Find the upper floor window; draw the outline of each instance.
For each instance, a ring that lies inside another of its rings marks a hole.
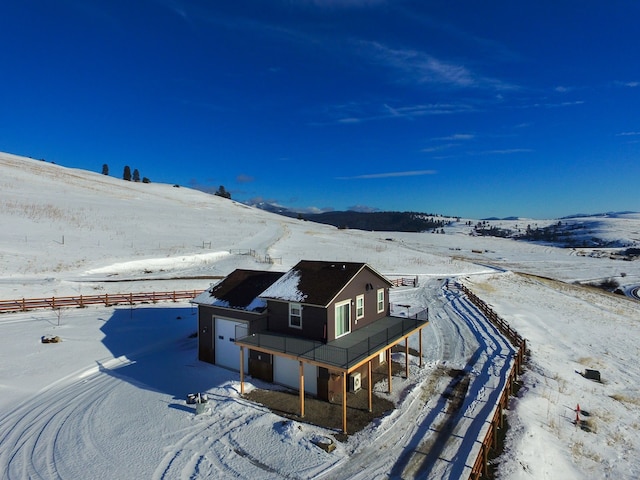
[[[378,289],[377,292],[377,312],[380,313],[384,311],[385,309],[385,298],[384,289]]]
[[[335,337],[337,338],[344,335],[350,333],[350,318],[351,300],[346,301],[342,302],[335,305]]]
[[[356,298],[356,320],[363,318],[365,314],[364,305],[364,295],[358,295]]]
[[[302,305],[297,303],[289,303],[289,326],[296,328],[302,328]]]

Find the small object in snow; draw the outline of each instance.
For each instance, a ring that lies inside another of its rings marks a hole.
[[[199,392],[195,398],[196,409],[194,414],[199,415],[212,412],[208,404],[208,396],[205,394],[200,394]]]
[[[204,393],[189,393],[187,396],[186,403],[189,404],[207,403],[208,401],[208,395]]]
[[[41,338],[41,342],[44,343],[57,343],[61,342],[61,338],[58,336],[42,336]]]
[[[599,382],[601,382],[601,376],[599,371],[597,370],[589,369],[585,369],[584,373],[582,374],[584,378],[585,378]]]
[[[335,443],[331,438],[327,437],[323,437],[312,440],[312,443],[324,450],[328,453],[330,453],[335,450],[336,446],[335,447]]]

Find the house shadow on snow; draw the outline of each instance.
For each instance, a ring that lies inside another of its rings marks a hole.
[[[139,388],[170,395],[176,402],[169,405],[170,408],[192,411],[185,403],[188,393],[211,392],[217,389],[221,400],[230,400],[239,380],[239,374],[210,365],[197,359],[197,309],[189,307],[133,307],[122,307],[115,310],[109,318],[97,318],[105,324],[100,329],[104,335],[102,342],[107,347],[114,359],[107,362],[97,362],[100,371],[129,383]],[[220,388],[230,391],[220,392]],[[217,395],[209,393],[210,398]]]

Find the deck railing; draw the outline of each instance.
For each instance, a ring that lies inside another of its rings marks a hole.
[[[247,335],[240,332],[236,328],[236,340],[256,347],[279,352],[341,368],[347,368],[364,358],[373,354],[392,342],[427,322],[416,318],[410,319],[398,316],[398,323],[372,335],[353,345],[342,347],[326,344],[322,342],[279,334],[274,332],[264,331]]]

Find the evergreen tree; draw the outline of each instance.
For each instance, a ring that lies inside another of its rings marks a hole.
[[[109,168],[107,164],[105,162],[102,167],[102,174],[104,175],[108,175],[109,173]]]
[[[123,179],[127,181],[131,181],[131,170],[129,166],[125,166],[124,169],[123,175]]]
[[[134,169],[133,174],[133,181],[136,182],[140,182],[140,175],[138,169]]]
[[[215,195],[220,196],[224,198],[231,199],[231,195],[230,192],[226,191],[225,187],[222,185],[220,185],[218,189],[215,193]]]

